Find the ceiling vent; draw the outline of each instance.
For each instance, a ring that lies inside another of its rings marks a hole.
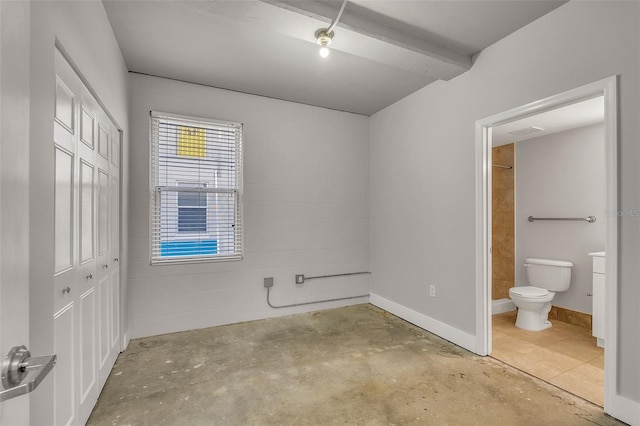
[[[511,134],[520,136],[524,135],[528,135],[537,132],[543,131],[544,129],[540,127],[533,126],[529,126],[531,127],[528,127],[513,131],[509,132]]]

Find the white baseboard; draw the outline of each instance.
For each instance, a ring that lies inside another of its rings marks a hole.
[[[493,315],[512,311],[516,311],[516,307],[512,300],[507,298],[501,298],[503,299],[492,300],[492,313]]]
[[[370,295],[370,303],[395,315],[415,325],[449,341],[470,351],[476,353],[477,342],[476,337],[437,320],[392,301],[372,293]]]
[[[632,426],[636,426],[640,425],[640,402],[633,401],[620,395],[615,395],[610,402],[605,400],[605,412],[613,417],[618,419]]]

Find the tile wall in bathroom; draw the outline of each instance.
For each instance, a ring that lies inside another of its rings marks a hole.
[[[514,180],[515,172],[514,156],[515,144],[509,144],[492,148],[493,165],[512,166],[512,169],[497,167],[492,167],[492,255],[492,299],[509,298],[509,289],[514,286],[515,246],[514,210],[515,188]]]
[[[591,330],[592,328],[592,315],[556,306],[552,306],[551,310],[549,314],[549,319],[556,319],[560,321]]]

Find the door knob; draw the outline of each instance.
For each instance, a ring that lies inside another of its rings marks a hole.
[[[62,289],[62,294],[64,295],[66,293],[70,293],[71,289],[70,286],[66,286],[66,287]]]
[[[109,265],[108,264],[104,264],[103,267],[104,269],[108,269],[109,267]]]
[[[46,356],[36,357],[32,357],[28,349],[24,345],[13,347],[8,353],[2,364],[2,384],[4,388],[0,393],[0,401],[4,401],[30,392],[36,389],[38,386],[55,365],[57,357],[55,354]]]
[[[93,277],[94,276],[90,273],[86,278],[87,280],[91,280]]]
[[[32,356],[24,345],[13,347],[8,354],[6,359],[3,363],[2,376],[2,384],[5,389],[11,388],[16,386],[23,380],[26,375],[26,367],[28,364],[27,360]]]
[[[119,262],[119,259],[118,258],[114,258],[114,262]]]

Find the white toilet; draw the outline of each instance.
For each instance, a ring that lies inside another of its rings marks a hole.
[[[527,258],[524,265],[527,271],[528,286],[516,286],[509,290],[510,297],[518,309],[516,327],[531,331],[539,331],[553,326],[548,320],[548,315],[551,309],[551,304],[556,292],[563,292],[568,290],[570,286],[572,263],[568,261],[545,259]]]

